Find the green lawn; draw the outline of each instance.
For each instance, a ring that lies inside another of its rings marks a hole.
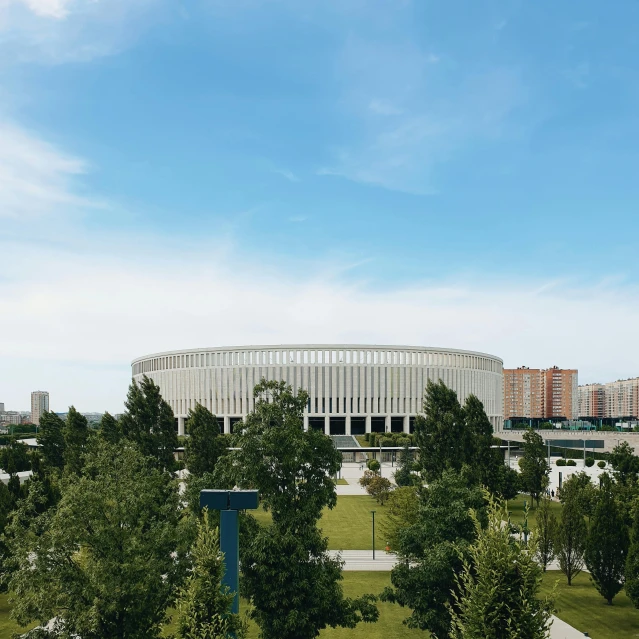
[[[590,637],[597,639],[636,639],[639,635],[639,610],[635,609],[623,591],[616,596],[612,606],[608,606],[605,601],[592,584],[588,574],[582,573],[573,580],[573,585],[569,587],[563,574],[557,571],[550,571],[544,574],[543,590],[544,594],[549,593],[556,582],[558,582],[555,601],[558,617],[583,632],[588,632]]]
[[[348,485],[348,483],[345,479],[341,478],[340,478],[335,481],[336,485]]]
[[[531,507],[532,501],[528,495],[519,494],[515,499],[507,501],[508,510],[510,514],[511,522],[521,524],[524,520],[524,501],[526,501],[529,507],[528,526],[532,530],[536,524],[536,515],[537,509]],[[551,510],[559,520],[562,506],[560,502],[552,501],[551,500],[550,505]]]
[[[380,617],[376,624],[367,624],[363,623],[352,629],[336,628],[327,628],[319,634],[322,639],[354,639],[358,638],[375,639],[386,639],[390,637],[400,639],[406,639],[415,638],[428,639],[429,633],[409,629],[401,622],[409,615],[409,611],[396,604],[392,604],[379,602]],[[390,572],[344,572],[343,587],[346,596],[356,597],[366,593],[379,594],[386,586],[390,585]],[[251,621],[248,639],[257,639],[259,632],[257,625]],[[165,636],[175,631],[175,624],[170,624],[165,631]],[[246,602],[242,601],[240,610],[245,610]]]
[[[375,519],[375,548],[382,551],[386,544],[382,531],[386,518],[386,507],[378,504],[373,498],[366,495],[356,496],[338,496],[337,505],[333,510],[325,509],[320,522],[320,526],[329,540],[329,549],[336,550],[372,550],[372,510],[376,510]],[[270,522],[270,514],[260,509],[253,513],[261,523],[266,524]]]
[[[39,624],[33,624],[26,628],[22,628],[10,619],[10,607],[8,603],[8,594],[0,594],[0,639],[10,639],[14,633],[23,633],[27,630]]]

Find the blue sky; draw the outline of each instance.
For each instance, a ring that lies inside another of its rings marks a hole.
[[[634,2],[504,2],[209,0],[182,3],[159,0],[0,0],[0,300],[0,402],[25,409],[31,389],[48,387],[56,410],[73,402],[83,410],[120,409],[133,358],[146,352],[185,347],[300,341],[396,342],[469,348],[501,355],[506,365],[579,367],[581,382],[639,375],[637,323],[639,263],[636,258],[639,148],[639,6]]]

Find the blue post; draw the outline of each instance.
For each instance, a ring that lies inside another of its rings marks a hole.
[[[235,593],[232,606],[232,612],[236,614],[239,613],[239,535],[238,510],[220,510],[220,549],[224,556],[225,571],[222,580],[222,586],[228,586],[230,592]]]
[[[224,556],[224,574],[222,578],[222,586],[227,586],[234,594],[232,613],[239,613],[239,527],[238,510],[257,509],[259,500],[257,490],[225,490],[205,489],[200,492],[200,506],[220,511],[220,549]]]

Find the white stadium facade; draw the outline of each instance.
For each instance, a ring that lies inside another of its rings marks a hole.
[[[179,435],[184,434],[188,411],[200,403],[215,414],[224,433],[231,432],[234,424],[254,408],[253,388],[262,378],[288,382],[295,391],[302,389],[309,391],[310,398],[304,417],[304,428],[318,428],[329,434],[363,434],[367,432],[412,432],[415,416],[422,411],[424,390],[428,380],[440,380],[457,392],[460,402],[473,393],[481,400],[495,430],[501,430],[503,423],[503,363],[500,358],[483,353],[460,350],[424,347],[334,344],[324,345],[301,344],[297,345],[255,346],[194,349],[164,352],[135,359],[132,364],[133,379],[139,382],[145,375],[154,380],[176,415]]]

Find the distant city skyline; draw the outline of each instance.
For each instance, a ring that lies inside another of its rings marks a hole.
[[[54,409],[122,411],[132,361],[138,354],[192,347],[308,342],[429,345],[496,353],[507,367],[556,365],[578,368],[581,384],[639,375],[639,334],[631,329],[639,312],[639,263],[634,259],[639,189],[634,167],[639,163],[638,4],[625,0],[606,5],[590,0],[557,3],[471,2],[268,1],[177,3],[160,0],[14,0],[0,5],[0,396],[7,407],[26,408],[33,388],[48,388]]]

